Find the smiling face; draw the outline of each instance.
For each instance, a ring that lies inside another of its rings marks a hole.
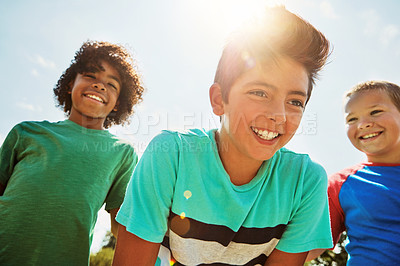
[[[231,161],[247,162],[246,166],[252,164],[257,170],[263,161],[269,159],[292,138],[300,123],[307,97],[308,83],[308,76],[304,67],[291,59],[284,57],[275,62],[256,67],[240,76],[232,86],[229,94],[228,103],[222,102],[221,108],[213,106],[214,113],[221,116],[221,128],[219,132],[220,155],[225,165]]]
[[[381,163],[400,163],[400,113],[386,92],[379,90],[371,90],[358,93],[350,97],[345,107],[347,135],[352,144],[359,150],[365,153],[370,162]]]
[[[84,127],[95,129],[103,129],[103,125],[106,118],[115,107],[116,107],[121,88],[120,74],[110,65],[103,61],[101,64],[104,69],[104,71],[78,73],[72,86],[71,93],[72,105],[69,120],[70,120]]]

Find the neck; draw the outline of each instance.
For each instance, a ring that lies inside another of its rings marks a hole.
[[[220,157],[225,170],[228,174],[232,183],[239,186],[249,183],[256,175],[263,161],[256,161],[250,158],[244,156],[240,156],[240,152],[235,149],[235,147],[229,145],[221,140],[218,130],[215,135],[217,145],[219,154]]]
[[[367,155],[368,162],[373,163],[393,164],[400,164],[400,151],[399,154],[388,155],[380,156],[369,156]]]
[[[91,129],[100,130],[104,130],[103,123],[104,125],[104,119],[92,118],[84,116],[83,116],[78,119],[72,116],[70,116],[69,119],[70,121],[74,122],[79,125],[86,128]]]

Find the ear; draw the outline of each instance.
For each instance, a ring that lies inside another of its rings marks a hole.
[[[224,114],[224,103],[222,98],[222,94],[220,85],[218,83],[214,83],[210,88],[209,93],[210,101],[213,111],[214,114],[218,116],[220,116]]]
[[[68,94],[70,94],[72,93],[72,89],[75,82],[75,77],[73,80],[68,83],[67,88],[68,86],[68,92],[67,90]]]
[[[113,109],[113,111],[116,111],[114,112],[118,111],[118,107],[120,102],[119,101],[118,99]]]

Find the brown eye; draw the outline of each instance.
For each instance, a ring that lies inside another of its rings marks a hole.
[[[289,102],[291,104],[298,107],[304,108],[304,105],[302,101],[298,100],[293,100]]]
[[[250,94],[261,97],[266,97],[267,96],[265,92],[264,91],[260,91],[256,90],[258,91],[251,91]]]

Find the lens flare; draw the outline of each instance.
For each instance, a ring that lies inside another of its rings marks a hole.
[[[192,195],[191,191],[187,190],[184,192],[184,197],[188,200]]]

